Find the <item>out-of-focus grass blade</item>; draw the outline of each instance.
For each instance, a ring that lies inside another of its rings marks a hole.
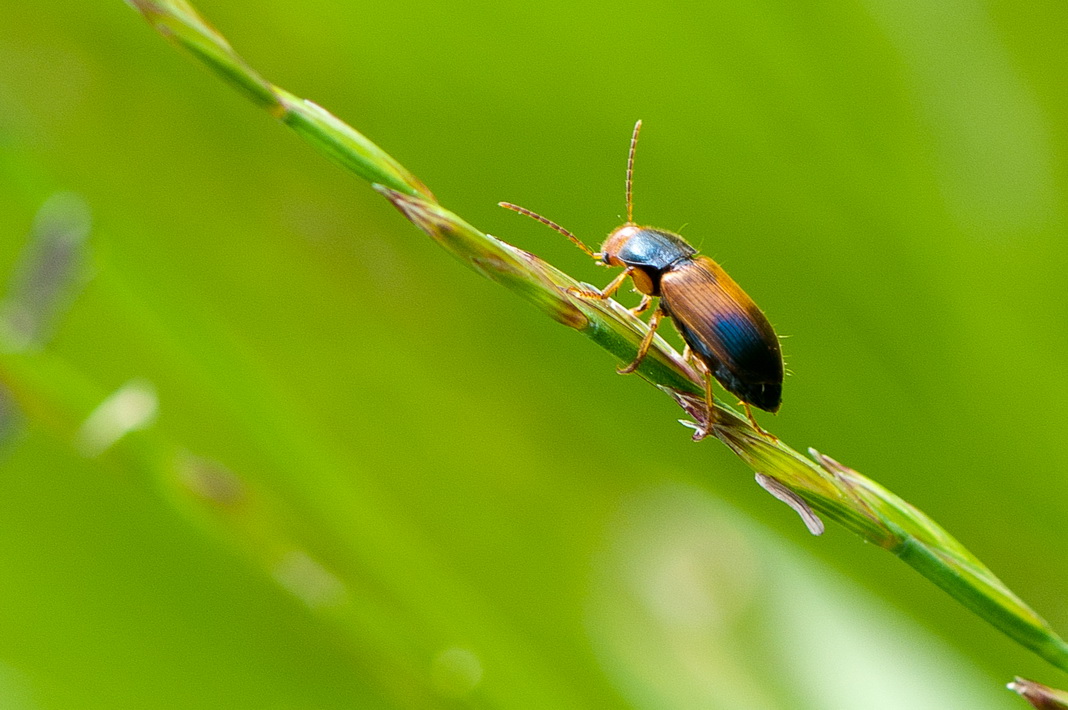
[[[8,285],[7,291],[0,304],[0,348],[15,350],[40,346],[48,339],[54,322],[73,293],[84,266],[84,244],[90,230],[91,220],[89,208],[79,196],[69,193],[58,193],[45,202],[35,218],[29,239]]]
[[[402,523],[369,503],[346,508],[355,519],[339,530],[328,512],[318,517],[240,472],[195,454],[165,437],[150,421],[156,404],[145,383],[134,382],[107,396],[64,361],[47,351],[28,353],[0,352],[0,388],[7,387],[31,420],[83,454],[97,458],[106,465],[156,483],[174,506],[236,547],[268,577],[302,603],[318,621],[331,627],[372,690],[392,707],[443,707],[479,687],[479,697],[490,707],[555,707],[572,705],[573,698],[556,668],[547,667],[525,641],[492,617],[494,612],[466,591]],[[448,645],[452,639],[467,638],[477,649],[495,660],[493,683],[483,684],[480,657],[468,649]],[[354,553],[338,556],[338,550],[346,550],[352,533],[367,550],[390,550],[388,564]],[[446,616],[444,622],[420,606],[425,603]],[[88,430],[106,435],[87,439]],[[412,586],[398,588],[398,579]]]

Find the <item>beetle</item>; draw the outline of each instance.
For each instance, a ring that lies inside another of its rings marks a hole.
[[[780,409],[784,369],[778,336],[760,308],[712,258],[700,254],[678,234],[650,226],[642,226],[633,221],[633,170],[635,153],[642,121],[635,124],[630,143],[626,172],[627,221],[610,233],[597,253],[565,228],[523,207],[502,201],[501,206],[535,219],[566,236],[601,265],[625,269],[601,291],[575,291],[580,297],[601,300],[611,297],[629,277],[643,297],[640,304],[631,311],[637,316],[649,308],[654,298],[659,299],[633,362],[617,371],[624,375],[635,371],[645,357],[664,315],[669,317],[687,345],[688,359],[697,362],[705,377],[707,422],[704,433],[710,432],[715,420],[712,377],[740,400],[754,429],[770,437],[756,422],[751,406],[773,413]]]

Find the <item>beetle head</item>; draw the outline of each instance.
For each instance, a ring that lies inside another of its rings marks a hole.
[[[618,267],[627,265],[619,257],[619,253],[632,238],[639,234],[641,229],[635,225],[627,223],[611,232],[604,242],[599,253],[600,259],[606,266]]]

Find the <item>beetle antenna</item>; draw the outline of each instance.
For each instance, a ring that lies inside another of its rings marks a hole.
[[[570,231],[550,220],[532,211],[514,204],[506,202],[500,202],[499,206],[521,214],[531,218],[541,223],[562,234],[570,240],[585,252],[595,259],[599,259],[600,255],[596,253]]]
[[[638,120],[635,125],[633,131],[629,149],[626,173],[626,193],[627,215],[627,224],[634,224],[633,219],[633,175],[634,159],[640,131],[642,125],[642,121]]]

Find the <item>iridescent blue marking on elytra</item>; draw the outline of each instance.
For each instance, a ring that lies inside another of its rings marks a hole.
[[[740,313],[726,313],[713,316],[713,327],[728,352],[732,353],[739,362],[743,362],[748,359],[754,351],[767,350],[767,346],[760,333],[754,326],[750,318]]]
[[[775,347],[764,340],[757,329],[751,326],[743,314],[725,314],[711,319],[714,328],[729,361],[724,361],[713,350],[709,342],[684,323],[675,318],[675,323],[684,339],[711,371],[713,375],[726,389],[753,406],[772,412],[778,411],[781,400],[781,357]]]

